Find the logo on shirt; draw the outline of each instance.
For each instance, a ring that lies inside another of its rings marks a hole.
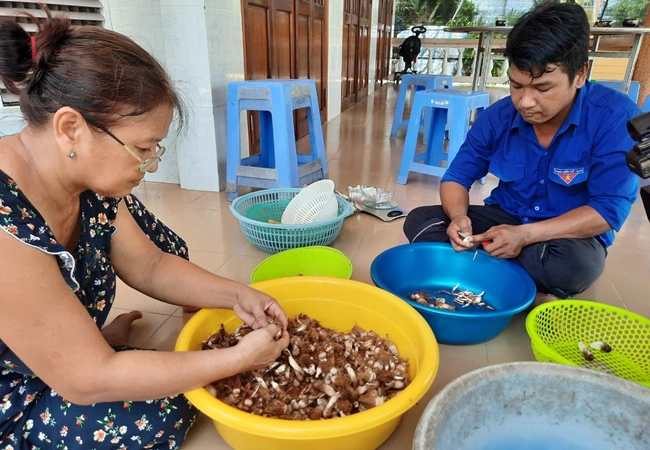
[[[558,175],[568,186],[577,175],[584,173],[584,168],[578,168],[564,169],[554,168],[554,174]]]

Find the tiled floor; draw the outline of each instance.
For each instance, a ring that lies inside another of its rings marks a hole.
[[[406,185],[397,185],[395,180],[403,142],[402,134],[397,140],[388,140],[397,91],[389,84],[331,121],[324,128],[330,175],[339,190],[346,190],[348,185],[366,184],[381,187],[394,192],[396,201],[406,210],[425,204],[438,203],[439,178],[412,173]],[[181,190],[178,186],[144,182],[135,192],[153,213],[188,241],[192,260],[209,271],[246,283],[252,270],[268,255],[257,249],[245,239],[236,220],[229,211],[225,193],[213,193]],[[640,200],[634,206],[630,217],[610,249],[605,272],[595,284],[579,297],[611,304],[650,316],[647,276],[650,271],[650,226]],[[451,380],[474,369],[497,363],[534,359],[524,325],[525,315],[520,313],[502,334],[487,343],[467,346],[440,345],[440,368],[434,383],[427,395],[405,415],[396,431],[380,449],[387,450],[410,448],[416,424],[429,399]],[[372,284],[369,272],[370,263],[383,250],[407,242],[401,231],[402,220],[386,223],[368,215],[358,214],[346,219],[342,232],[332,245],[342,251],[352,260],[354,269],[353,279]],[[135,308],[144,312],[144,318],[135,323],[129,340],[132,345],[163,350],[172,350],[178,333],[187,319],[181,309],[158,302],[134,291],[121,282],[112,316]],[[191,450],[219,450],[228,448],[208,419],[203,416],[189,434],[184,449]],[[495,185],[496,180],[489,177],[486,186],[476,185],[471,192],[472,202],[480,202]]]

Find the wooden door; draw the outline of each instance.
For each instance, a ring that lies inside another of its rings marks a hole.
[[[368,95],[370,49],[370,36],[372,5],[372,0],[360,0],[358,28],[358,67],[356,79],[356,88],[357,92],[356,99],[357,102]]]
[[[243,13],[246,79],[292,78],[294,40],[292,10],[292,0],[246,0],[242,3]],[[250,155],[260,153],[259,112],[248,112],[247,117]]]
[[[246,79],[289,78],[293,75],[294,55],[294,36],[292,0],[243,0],[243,12]]]
[[[358,14],[359,0],[344,0],[343,25],[342,62],[342,90],[341,111],[345,110],[356,102],[355,82],[356,70],[356,53],[358,33]]]
[[[327,75],[326,71],[327,63],[327,45],[325,0],[295,0],[296,22],[295,31],[296,39],[295,78],[304,79],[313,79],[315,82],[322,123],[326,120],[327,112],[326,92],[327,86]],[[307,110],[296,110],[296,130],[298,138],[308,134]]]
[[[288,78],[310,78],[315,80],[322,120],[326,119],[327,51],[326,0],[241,0],[244,34],[245,66],[245,79]],[[248,113],[249,138],[251,154],[259,153],[259,127],[258,112]],[[308,130],[305,110],[299,110],[294,114],[296,135],[297,139],[307,134]]]
[[[383,85],[383,82],[389,80],[390,72],[390,67],[392,47],[391,42],[392,38],[393,12],[393,0],[379,0],[378,15],[378,34],[376,54],[375,82]]]
[[[367,95],[369,64],[370,32],[370,22],[372,6],[372,0],[344,0],[343,23],[342,97],[341,108],[343,111]]]

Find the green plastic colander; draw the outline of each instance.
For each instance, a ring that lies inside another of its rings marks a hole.
[[[615,375],[650,387],[650,319],[624,309],[605,304],[583,300],[560,300],[546,303],[536,307],[527,315],[526,328],[531,340],[532,349],[536,359],[543,362],[553,362],[588,368]],[[589,347],[591,343],[599,341],[609,344],[613,350],[606,352],[590,348],[594,360],[588,361],[578,347],[578,341]]]
[[[251,274],[250,281],[254,283],[271,279],[295,276],[324,276],[349,279],[353,271],[353,266],[347,256],[337,249],[325,246],[311,246],[307,247],[285,250],[267,258],[258,265]]]

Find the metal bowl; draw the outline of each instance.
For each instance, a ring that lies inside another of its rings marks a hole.
[[[607,450],[611,449],[644,450],[650,448],[650,434],[647,430],[647,422],[650,415],[650,390],[634,383],[594,371],[550,363],[517,362],[490,366],[470,372],[451,382],[428,403],[416,428],[413,450],[478,450],[535,449]]]

